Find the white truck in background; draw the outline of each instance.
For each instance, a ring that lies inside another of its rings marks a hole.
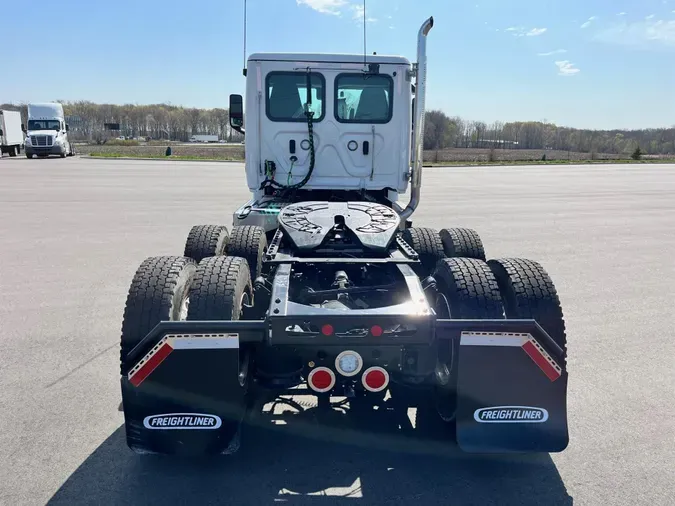
[[[28,105],[28,122],[24,150],[27,158],[32,158],[34,154],[40,157],[46,157],[50,155],[58,155],[63,158],[73,155],[73,150],[68,138],[68,126],[65,122],[63,106],[58,103],[36,103]]]
[[[23,137],[21,121],[21,113],[17,111],[0,110],[0,157],[6,153],[13,157],[20,154],[23,143]]]
[[[214,143],[218,142],[218,135],[194,135],[190,137],[189,142],[194,143]]]

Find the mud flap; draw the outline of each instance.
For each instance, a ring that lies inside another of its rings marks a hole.
[[[527,332],[511,332],[461,331],[458,366],[456,433],[458,445],[463,451],[475,453],[543,452],[559,452],[565,449],[569,441],[567,424],[566,403],[567,376],[563,352],[536,323],[532,322]]]
[[[121,380],[127,442],[130,448],[140,453],[203,455],[234,452],[238,444],[238,431],[245,412],[245,387],[240,380],[240,346],[238,334],[228,333],[203,334],[167,333],[162,336],[152,348],[141,354],[133,367]]]

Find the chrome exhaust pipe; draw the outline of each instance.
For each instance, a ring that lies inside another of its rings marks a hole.
[[[413,143],[413,153],[411,183],[411,196],[407,207],[400,212],[402,225],[413,214],[419,203],[420,199],[423,156],[423,141],[424,131],[427,66],[426,44],[427,36],[433,25],[433,17],[431,17],[423,23],[418,34],[417,59],[415,84],[416,94],[414,116]]]

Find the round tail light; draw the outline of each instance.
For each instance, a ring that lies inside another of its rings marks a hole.
[[[389,380],[389,375],[387,371],[380,367],[375,366],[367,369],[362,376],[362,383],[365,389],[371,392],[379,392],[383,390],[388,386]]]
[[[338,372],[342,375],[348,377],[357,375],[361,370],[363,366],[363,359],[356,351],[347,350],[342,352],[336,357],[335,366]]]
[[[317,367],[309,373],[307,381],[310,388],[315,391],[321,393],[329,391],[334,387],[336,379],[333,371],[326,367]]]

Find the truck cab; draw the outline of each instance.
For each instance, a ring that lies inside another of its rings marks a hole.
[[[245,100],[239,95],[230,96],[230,125],[245,136],[246,179],[253,198],[234,213],[234,225],[258,225],[269,231],[275,228],[278,211],[293,201],[335,199],[378,202],[392,208],[405,218],[411,215],[418,201],[421,169],[421,143],[423,127],[426,74],[426,36],[434,22],[430,18],[419,31],[417,63],[413,64],[405,57],[380,55],[291,53],[254,53],[247,59]],[[412,182],[411,207],[403,209],[397,204],[400,195],[407,192]],[[413,94],[417,99],[413,112]]]
[[[28,122],[24,149],[27,158],[32,158],[34,154],[40,157],[46,157],[50,155],[58,155],[63,158],[74,154],[68,138],[68,126],[65,122],[63,106],[58,103],[34,103],[28,105]]]

